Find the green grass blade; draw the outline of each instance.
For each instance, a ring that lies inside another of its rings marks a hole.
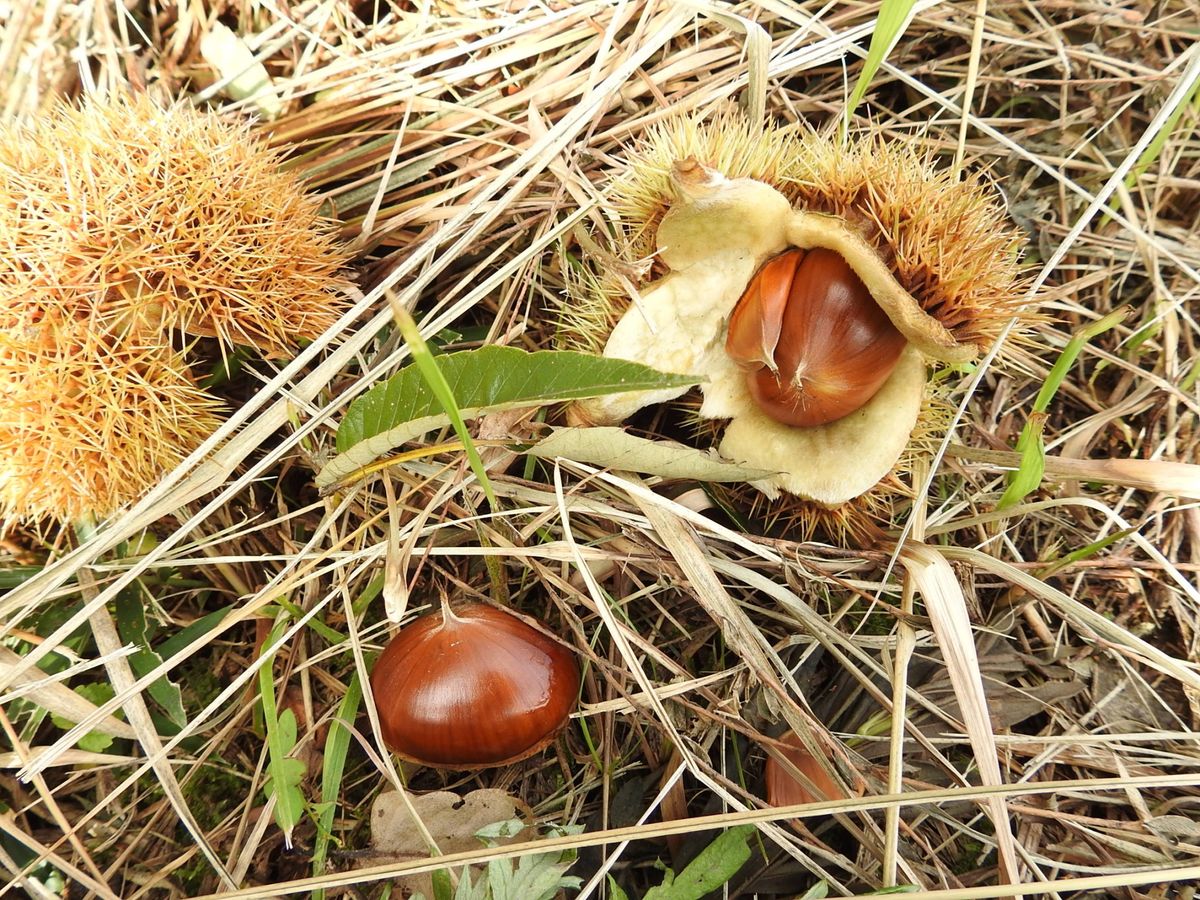
[[[314,878],[324,874],[326,861],[347,757],[351,741],[351,727],[357,716],[363,695],[361,684],[357,674],[352,678],[335,717],[329,726],[322,766],[321,789],[317,819],[317,829],[312,858]],[[315,900],[324,900],[324,891],[316,891],[314,895]]]
[[[488,475],[468,430],[453,392],[408,311],[396,301],[393,295],[389,295],[393,313],[402,334],[411,351],[415,365],[444,410],[463,445],[470,466],[481,486],[492,510],[497,511],[498,505]]]
[[[872,36],[867,55],[846,107],[843,123],[843,135],[848,129],[850,120],[866,93],[879,67],[898,41],[911,18],[917,0],[883,0]]]
[[[1125,186],[1130,189],[1136,184],[1149,168],[1160,156],[1168,140],[1173,136],[1186,141],[1187,135],[1176,135],[1176,129],[1185,112],[1191,112],[1193,120],[1190,127],[1195,127],[1195,114],[1200,112],[1200,74],[1199,71],[1187,89],[1187,94],[1177,106],[1147,147],[1143,151],[1125,179]],[[1115,197],[1109,202],[1109,209],[1114,209],[1119,199]]]
[[[1045,452],[1043,433],[1047,418],[1046,411],[1083,348],[1089,341],[1119,324],[1129,311],[1123,307],[1094,322],[1079,329],[1065,347],[1039,391],[1028,419],[1017,442],[1016,449],[1022,454],[1018,469],[1008,475],[1006,489],[996,508],[1003,509],[1018,504],[1040,484],[1044,472]]]

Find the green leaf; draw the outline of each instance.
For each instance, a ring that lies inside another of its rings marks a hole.
[[[462,444],[470,465],[493,511],[498,509],[497,504],[486,469],[467,429],[455,394],[423,339],[415,322],[405,308],[393,300],[393,312],[403,336],[410,349],[414,363],[428,387],[449,419]]]
[[[553,851],[548,853],[531,855],[514,860],[504,857],[491,860],[472,884],[470,868],[462,870],[453,900],[552,900],[564,889],[577,889],[582,881],[578,877],[564,875],[577,859],[575,851]],[[522,830],[526,826],[518,819],[487,826],[474,833],[489,846],[494,846],[493,838],[510,836]],[[581,826],[564,826],[550,829],[550,834],[574,834],[583,831]]]
[[[519,817],[487,825],[475,833],[475,836],[489,846],[493,846],[496,839],[513,837],[525,829],[526,825]]]
[[[1137,161],[1125,178],[1125,187],[1131,190],[1161,154],[1168,140],[1173,137],[1181,143],[1186,143],[1189,137],[1188,131],[1195,127],[1193,122],[1188,130],[1177,134],[1176,129],[1182,116],[1189,111],[1193,113],[1200,111],[1200,72],[1187,88],[1187,93],[1140,155]],[[1115,196],[1109,201],[1108,209],[1115,210],[1119,200]]]
[[[152,648],[147,635],[147,623],[140,595],[137,590],[119,592],[115,601],[116,625],[121,639],[139,648],[129,658],[130,668],[139,679],[162,664],[163,658]],[[152,682],[147,689],[149,694],[164,711],[171,723],[181,728],[187,723],[180,688],[165,675]]]
[[[1017,504],[1037,488],[1044,473],[1045,452],[1043,433],[1047,418],[1046,411],[1083,348],[1089,341],[1119,324],[1126,316],[1129,309],[1122,307],[1096,321],[1078,329],[1056,361],[1035,399],[1032,409],[1015,447],[1021,454],[1021,461],[1016,471],[1008,474],[1006,490],[998,502],[998,508],[1003,509]]]
[[[436,363],[465,419],[486,412],[637,390],[650,390],[691,385],[703,380],[697,376],[664,374],[640,364],[571,351],[525,351],[511,347],[491,346],[439,356]],[[408,366],[391,378],[373,387],[351,404],[338,430],[336,445],[339,455],[323,468],[315,480],[320,488],[329,486],[405,442],[449,423],[449,418],[415,366]]]
[[[710,844],[680,873],[672,878],[672,873],[668,870],[661,886],[652,888],[645,895],[643,900],[698,900],[729,881],[741,868],[750,857],[749,839],[754,830],[753,825],[742,825],[726,830]]]
[[[231,605],[217,610],[194,621],[163,641],[158,648],[159,655],[165,660],[169,660],[175,655],[199,640],[201,636],[216,628],[235,607]]]
[[[611,874],[608,877],[609,893],[611,900],[629,900],[628,895],[620,887]]]
[[[582,881],[578,877],[565,875],[566,870],[576,861],[572,853],[565,860],[563,854],[551,853],[522,857],[518,861],[514,876],[507,886],[509,893],[503,896],[493,891],[493,900],[553,900],[562,889],[577,889]]]
[[[541,458],[561,457],[602,467],[664,477],[716,482],[751,481],[769,477],[773,472],[743,466],[725,461],[711,451],[704,451],[667,441],[655,441],[633,435],[618,427],[602,427],[582,428],[569,427],[556,429],[551,435],[525,451],[530,455]]]
[[[872,35],[867,55],[846,107],[843,123],[846,128],[857,107],[864,97],[878,69],[888,54],[898,41],[909,21],[916,5],[916,0],[883,0]]]
[[[1033,412],[1029,416],[1016,443],[1016,449],[1021,455],[1021,459],[1016,470],[1008,474],[1006,490],[998,502],[997,507],[1003,509],[1020,503],[1024,498],[1037,489],[1041,482],[1045,467],[1045,449],[1043,435],[1048,416],[1042,412]]]
[[[512,860],[502,858],[490,861],[486,870],[486,883],[491,900],[551,900],[563,889],[574,889],[580,886],[580,878],[564,875],[575,860],[575,855],[571,853],[553,852],[522,857],[517,860],[515,870]]]
[[[430,873],[434,894],[434,900],[454,900],[455,894],[448,871],[444,869],[439,869]],[[467,878],[465,872],[463,881]]]
[[[334,719],[329,725],[322,764],[321,795],[317,812],[317,833],[314,843],[312,872],[314,877],[323,875],[346,762],[351,739],[350,727],[356,718],[363,695],[361,683],[356,672],[350,682]],[[323,890],[314,891],[314,900],[323,900],[324,894]]]
[[[297,727],[295,716],[290,708],[278,714],[274,691],[272,655],[262,665],[259,672],[260,697],[267,736],[268,753],[267,774],[263,789],[268,800],[275,796],[274,819],[284,833],[286,845],[290,848],[292,831],[299,822],[304,810],[304,797],[300,785],[305,773],[305,763],[288,756],[296,745]],[[263,646],[269,646],[277,640],[284,626],[281,621],[273,628]]]
[[[74,692],[95,705],[100,706],[112,699],[116,695],[110,684],[97,682],[73,687]],[[77,746],[82,750],[99,753],[107,751],[115,740],[112,736],[96,731],[90,731],[79,739]],[[56,713],[50,713],[53,724],[65,731],[74,727],[77,723],[64,718]],[[118,709],[116,717],[123,719],[123,715]]]

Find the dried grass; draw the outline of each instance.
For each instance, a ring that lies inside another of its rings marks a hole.
[[[283,365],[257,360],[223,389],[231,419],[138,502],[84,537],[14,531],[4,539],[0,633],[19,654],[0,670],[0,725],[12,750],[0,755],[0,886],[46,897],[44,862],[70,880],[73,897],[269,897],[313,891],[377,897],[381,881],[444,863],[404,859],[356,869],[370,798],[401,779],[360,714],[338,790],[327,872],[311,872],[316,826],[306,817],[289,852],[262,799],[265,757],[253,703],[262,659],[256,627],[286,600],[294,612],[273,656],[277,689],[297,697],[308,798],[321,796],[320,744],[349,686],[387,635],[379,592],[385,560],[416,610],[432,575],[486,594],[488,557],[508,575],[513,602],[569,639],[589,665],[580,714],[555,754],[462,780],[428,771],[409,773],[414,789],[477,782],[519,794],[543,820],[588,825],[583,834],[468,854],[475,860],[577,847],[589,897],[607,866],[636,892],[657,881],[656,856],[679,865],[720,827],[754,821],[765,838],[731,892],[799,895],[823,878],[834,897],[910,883],[924,896],[1183,896],[1200,877],[1200,590],[1200,512],[1197,508],[1197,192],[1195,8],[1179,0],[1118,6],[1011,2],[923,4],[878,76],[855,126],[987,176],[1024,232],[1047,319],[950,394],[957,416],[902,520],[866,550],[772,531],[769,509],[716,506],[692,492],[565,463],[523,469],[502,451],[487,457],[500,509],[480,516],[481,492],[459,454],[449,451],[389,469],[391,502],[381,478],[323,500],[310,487],[345,404],[406,360],[382,297],[388,290],[415,313],[427,338],[452,328],[465,346],[488,340],[536,349],[556,344],[564,287],[580,279],[576,225],[613,226],[600,194],[633,141],[679,114],[715,114],[737,98],[779,120],[821,127],[839,117],[878,4],[740,3],[720,10],[671,4],[448,2],[417,6],[311,0],[287,8],[230,1],[218,11],[270,72],[285,114],[255,126],[322,195],[354,250],[361,291],[334,328]],[[197,47],[217,11],[194,4],[78,7],[45,0],[10,6],[0,53],[7,116],[37,117],[58,91],[150,84],[170,98],[201,94],[232,118],[254,111],[225,97]],[[1019,508],[995,511],[1026,410],[1072,330],[1126,304],[1132,316],[1085,350],[1050,410],[1048,480]],[[765,742],[787,726],[853,798],[771,810],[760,799]],[[104,608],[132,590],[166,638],[213,611],[227,612],[167,662],[136,669],[106,631]],[[61,704],[61,687],[95,681],[102,666],[117,692],[70,732],[53,726],[31,703]],[[103,752],[76,749],[76,739],[121,710],[137,736]],[[182,686],[187,723],[167,729],[149,687],[163,674]],[[686,424],[659,410],[636,424],[686,440]],[[998,846],[1020,885],[1005,887]],[[913,559],[941,579],[913,578]],[[1142,151],[1166,135],[1143,172]]]

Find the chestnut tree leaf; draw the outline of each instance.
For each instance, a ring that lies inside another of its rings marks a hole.
[[[563,458],[608,468],[657,476],[715,482],[739,482],[763,479],[775,473],[726,461],[711,450],[700,450],[669,441],[647,439],[630,434],[620,427],[600,427],[584,428],[569,427],[558,429],[526,451],[530,455],[544,459]]]
[[[464,419],[486,412],[572,400],[608,394],[689,386],[704,380],[698,376],[661,373],[642,364],[572,351],[545,351],[529,352],[513,347],[489,346],[437,357],[437,365]],[[410,365],[350,403],[335,440],[338,455],[320,470],[315,481],[319,487],[328,487],[407,441],[450,423],[446,411],[415,365]]]

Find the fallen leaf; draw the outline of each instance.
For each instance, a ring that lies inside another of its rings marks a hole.
[[[515,819],[529,823],[533,816],[525,804],[501,790],[488,788],[474,791],[464,797],[449,791],[440,791],[411,797],[411,805],[442,853],[447,854],[479,849],[484,845],[477,833],[497,824]],[[375,856],[395,860],[425,859],[432,855],[399,792],[389,791],[377,796],[371,810],[371,843]],[[396,879],[396,887],[404,897],[419,892],[426,897],[433,897],[432,875],[425,873]],[[489,830],[489,840],[499,846],[515,842],[521,836]],[[380,862],[379,858],[367,858],[364,863],[371,866]]]

